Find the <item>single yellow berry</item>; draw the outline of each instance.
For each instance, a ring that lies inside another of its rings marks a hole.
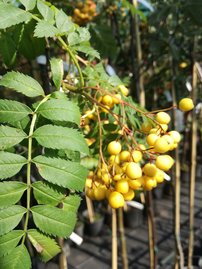
[[[184,98],[180,100],[179,105],[179,109],[182,111],[186,112],[192,110],[194,107],[193,100],[189,98]]]
[[[158,112],[156,115],[156,120],[161,124],[168,124],[169,123],[171,119],[169,114],[165,112],[161,111],[162,112]]]
[[[109,154],[112,155],[118,155],[120,153],[122,148],[121,144],[117,141],[113,141],[109,143],[107,149]]]
[[[142,170],[140,166],[134,162],[131,162],[127,165],[126,170],[125,172],[128,178],[129,177],[131,179],[136,179],[141,177],[142,175]]]
[[[116,191],[113,191],[109,194],[108,199],[109,204],[112,208],[116,209],[124,206],[125,201],[123,195],[120,193]]]
[[[173,166],[174,162],[173,158],[171,156],[167,155],[161,155],[157,157],[156,160],[155,165],[156,163],[157,168],[161,169],[159,170],[167,171]]]
[[[157,168],[155,164],[148,163],[144,165],[143,170],[144,174],[150,177],[156,176],[155,175],[157,172]]]

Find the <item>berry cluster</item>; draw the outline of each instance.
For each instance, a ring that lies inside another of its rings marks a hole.
[[[133,135],[127,127],[122,128],[121,133],[119,129],[120,137],[110,142],[107,146],[107,151],[108,155],[107,159],[102,156],[96,169],[90,172],[86,181],[86,194],[90,199],[99,201],[107,199],[109,204],[112,208],[123,207],[125,202],[131,200],[135,197],[135,191],[149,191],[156,187],[160,183],[164,182],[165,172],[170,170],[174,163],[174,160],[168,153],[176,148],[181,139],[180,133],[174,130],[168,131],[168,125],[171,119],[170,115],[163,111],[159,111],[161,112],[149,114],[147,122],[142,124],[139,132],[144,135],[145,141],[144,145],[142,144],[138,144]],[[113,109],[114,105],[122,102],[121,95],[116,94],[117,97],[105,94],[105,95],[99,97],[98,103],[109,109]],[[193,108],[193,103],[191,99],[185,98],[180,101],[179,107],[184,111],[188,111]]]
[[[75,9],[74,8],[72,19],[73,17],[73,21],[79,25],[84,25],[89,22],[92,21],[95,16],[97,16],[96,9],[96,4],[91,0],[85,0],[87,1],[79,2],[77,3]]]

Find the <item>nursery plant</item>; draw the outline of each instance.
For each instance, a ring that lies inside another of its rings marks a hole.
[[[5,40],[7,47],[2,50],[4,62],[7,67],[11,68],[18,59],[19,53],[23,52],[27,38],[27,30],[34,44],[41,44],[54,48],[55,52],[49,63],[50,70],[48,80],[50,92],[43,88],[40,81],[27,74],[21,72],[17,69],[4,73],[0,80],[1,91],[0,108],[0,258],[0,269],[31,268],[31,255],[37,253],[45,263],[58,254],[61,250],[57,242],[57,238],[68,238],[72,232],[77,220],[77,212],[84,187],[86,195],[91,199],[101,200],[106,199],[114,210],[124,206],[125,201],[134,199],[136,191],[149,191],[163,181],[165,173],[173,166],[174,160],[168,153],[177,147],[181,137],[177,131],[167,129],[171,118],[166,111],[173,108],[150,112],[139,106],[129,95],[129,91],[117,75],[109,76],[106,72],[98,52],[91,46],[89,30],[83,26],[79,26],[61,9],[48,2],[41,0],[22,0],[18,2],[0,0],[0,34],[1,40]],[[180,104],[185,111],[194,108],[189,99]],[[68,60],[68,69],[64,70],[63,58]],[[91,6],[93,16],[95,16],[95,6]],[[97,160],[95,166],[93,159]]]

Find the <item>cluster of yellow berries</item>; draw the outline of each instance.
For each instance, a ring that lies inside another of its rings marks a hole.
[[[136,147],[129,150],[123,150],[120,142],[115,140],[110,142],[107,147],[107,149],[109,156],[108,160],[99,164],[96,170],[90,172],[86,181],[86,194],[90,199],[99,201],[107,199],[109,204],[112,208],[123,207],[125,202],[132,200],[135,196],[135,191],[140,190],[150,191],[151,190],[164,181],[165,173],[170,170],[174,163],[174,161],[172,157],[166,153],[176,148],[181,138],[180,133],[174,130],[168,131],[168,125],[171,119],[168,113],[162,111],[155,114],[152,123],[148,122],[141,125],[141,130],[146,136],[147,149],[143,144],[137,144]],[[188,98],[183,98],[179,104],[179,108],[183,111],[190,111],[194,106],[192,100]],[[102,99],[103,104],[111,106],[112,104],[108,99],[112,100],[106,94]],[[144,163],[146,158],[149,162]],[[108,100],[106,102],[104,97]]]
[[[162,183],[164,179],[164,172],[170,169],[174,163],[174,160],[168,155],[159,155],[156,159],[154,163],[147,163],[141,168],[141,164],[143,160],[143,155],[146,149],[143,145],[139,145],[134,149],[130,151],[122,150],[121,142],[117,141],[113,141],[108,144],[107,149],[110,156],[107,163],[103,164],[94,172],[91,171],[86,181],[86,195],[93,200],[99,200],[107,199],[109,203],[112,208],[118,208],[124,206],[125,201],[132,200],[135,196],[135,190],[150,190],[156,187],[158,183]]]
[[[79,25],[84,25],[89,22],[92,21],[95,16],[97,16],[96,9],[96,4],[91,0],[85,0],[87,1],[79,2],[78,2],[75,9],[74,8],[72,19],[73,17],[73,21]]]

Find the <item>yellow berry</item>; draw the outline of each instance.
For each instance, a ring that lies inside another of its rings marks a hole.
[[[118,155],[120,153],[122,148],[121,144],[117,141],[113,141],[109,143],[107,149],[109,154],[112,155]]]
[[[106,195],[106,187],[103,185],[101,185],[97,187],[94,189],[94,196],[95,200],[96,200],[100,201],[105,199]]]
[[[179,105],[179,109],[185,112],[192,110],[194,107],[193,100],[189,98],[184,98],[180,100]]]
[[[144,174],[150,177],[156,176],[155,175],[157,172],[157,168],[155,164],[148,163],[144,165],[143,170]]]
[[[157,174],[156,172],[155,178],[157,183],[162,183],[164,180],[164,172],[162,170],[158,169],[157,170]]]
[[[158,112],[156,115],[156,120],[161,124],[168,124],[169,123],[171,119],[169,114],[165,112],[161,111],[162,112]]]
[[[142,185],[140,180],[136,179],[132,180],[133,179],[129,179],[128,182],[130,188],[134,190],[139,190],[140,189]]]
[[[181,139],[181,136],[179,132],[177,131],[173,131],[175,130],[168,132],[168,135],[170,135],[174,141],[174,143],[179,143]]]
[[[134,196],[135,198],[135,194],[134,190],[130,189],[129,190],[127,193],[123,194],[124,200],[129,201],[133,200]]]
[[[111,107],[113,103],[113,100],[111,96],[109,95],[104,95],[102,99],[102,102],[103,104],[108,106]]]
[[[141,152],[142,151],[137,150],[133,150],[132,153],[132,157],[133,161],[137,163],[137,162],[141,161],[143,156]]]
[[[157,167],[158,168],[164,171],[167,171],[173,166],[174,162],[173,158],[171,156],[167,155],[161,155],[157,157],[156,160],[155,164]]]
[[[118,88],[124,96],[127,96],[129,94],[129,90],[123,85],[119,85]]]
[[[168,139],[167,139],[163,136],[159,138],[158,138],[155,143],[154,146],[154,151],[160,153],[164,153],[170,150],[170,145]]]
[[[109,194],[108,199],[109,204],[112,208],[116,209],[124,206],[125,201],[123,195],[120,193],[116,191],[113,191]]]
[[[120,161],[123,162],[131,160],[130,159],[130,152],[128,151],[122,151],[119,156]]]
[[[149,146],[153,146],[154,145],[156,141],[159,137],[157,134],[150,134],[146,137],[146,141]]]
[[[140,166],[134,162],[131,162],[127,165],[126,170],[125,172],[127,176],[131,179],[136,179],[141,177],[142,175],[142,170]]]
[[[115,185],[115,187],[116,191],[117,191],[123,194],[127,193],[129,191],[129,187],[128,182],[126,179],[122,179],[118,181],[117,181]]]

